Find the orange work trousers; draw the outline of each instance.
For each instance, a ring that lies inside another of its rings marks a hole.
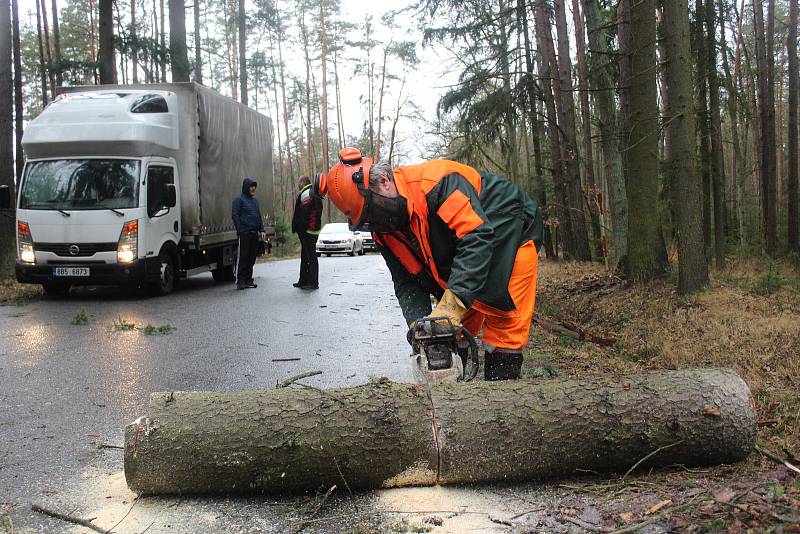
[[[497,310],[476,300],[462,320],[463,326],[476,336],[483,327],[483,345],[511,351],[520,351],[527,343],[535,306],[538,264],[538,254],[533,241],[528,241],[518,249],[507,289],[517,309],[510,311]]]

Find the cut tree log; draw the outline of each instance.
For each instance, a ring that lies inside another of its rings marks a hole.
[[[293,389],[230,393],[180,392],[152,394],[149,414],[128,426],[125,433],[125,475],[130,489],[140,494],[164,494],[254,492],[280,493],[322,489],[346,482],[352,489],[497,481],[526,481],[571,476],[580,471],[624,472],[655,451],[638,468],[675,464],[691,466],[736,462],[745,458],[755,446],[757,423],[749,388],[734,371],[725,369],[689,369],[610,377],[593,377],[539,381],[480,382],[435,385],[429,395],[422,386],[381,381],[354,388],[325,390]]]

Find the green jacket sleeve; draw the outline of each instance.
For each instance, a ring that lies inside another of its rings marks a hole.
[[[487,279],[493,252],[494,229],[483,209],[476,190],[467,179],[459,174],[450,174],[442,179],[427,196],[429,213],[441,219],[456,236],[456,245],[450,274],[447,283],[448,288],[456,294],[467,307],[471,306],[477,294],[483,289]]]

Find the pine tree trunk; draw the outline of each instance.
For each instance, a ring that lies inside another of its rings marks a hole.
[[[23,76],[20,43],[20,31],[18,7],[18,0],[12,0],[13,57],[14,71],[14,98],[15,120],[15,161],[16,183],[19,184],[22,178],[24,163],[22,144],[21,140],[23,135],[24,116],[23,103]]]
[[[800,243],[798,213],[798,162],[798,65],[797,42],[798,18],[798,0],[789,0],[789,31],[787,44],[789,77],[788,98],[788,160],[787,195],[788,249],[800,254]]]
[[[388,54],[388,46],[384,48],[383,61],[380,90],[379,93],[379,100],[377,118],[377,133],[376,146],[374,156],[374,161],[379,162],[380,160],[380,154],[382,130],[383,106],[383,100],[385,87],[386,73],[386,69]]]
[[[131,0],[131,8],[130,45],[130,52],[132,71],[132,82],[135,84],[139,82],[138,75],[138,48],[137,41],[136,18],[136,0]]]
[[[703,246],[701,190],[695,162],[695,134],[692,73],[691,69],[692,61],[689,40],[689,13],[687,0],[671,0],[663,3],[663,28],[664,48],[667,52],[664,69],[666,112],[663,122],[668,125],[666,131],[668,151],[666,164],[672,196],[672,208],[674,213],[678,247],[678,293],[683,294],[692,293],[708,285],[708,270]]]
[[[775,189],[775,149],[774,104],[774,90],[772,83],[774,66],[773,47],[770,43],[775,38],[768,34],[771,25],[774,30],[774,22],[765,27],[761,2],[753,2],[754,26],[756,47],[760,130],[760,184],[762,211],[762,219],[764,238],[764,248],[766,255],[775,257],[776,249],[775,206],[773,201]],[[774,20],[774,0],[770,0],[768,7],[768,19]]]
[[[322,87],[321,131],[322,169],[327,170],[330,160],[329,156],[328,135],[329,131],[328,122],[328,98],[327,75],[327,46],[328,30],[326,26],[324,4],[321,0],[320,5],[320,32],[319,36],[321,51]]]
[[[578,155],[572,79],[572,72],[569,48],[569,38],[567,30],[565,0],[554,0],[555,23],[558,43],[558,61],[559,87],[558,102],[560,102],[559,121],[560,130],[563,134],[561,141],[564,156],[565,176],[565,183],[567,190],[569,215],[571,220],[573,243],[572,258],[581,261],[590,261],[591,257],[584,211],[585,204]]]
[[[56,0],[52,0],[51,4],[53,24],[53,36],[55,60],[53,66],[55,81],[55,85],[60,88],[63,84],[63,71],[60,34],[59,17]]]
[[[169,43],[171,60],[172,78],[172,82],[186,82],[190,81],[190,75],[191,71],[188,58],[186,39],[185,18],[185,7],[184,0],[169,0],[168,4],[169,10],[169,18],[170,36]]]
[[[690,369],[629,375],[621,379],[601,377],[539,381],[479,382],[433,386],[430,397],[422,386],[379,382],[353,388],[327,390],[303,389],[222,393],[180,392],[152,394],[149,414],[126,427],[124,465],[128,487],[140,494],[237,493],[288,493],[345,483],[352,488],[375,488],[414,485],[525,481],[572,476],[579,471],[624,472],[646,456],[655,453],[641,468],[674,464],[697,466],[744,460],[755,444],[757,423],[748,386],[730,369]]]
[[[248,105],[248,85],[246,51],[246,19],[245,4],[244,0],[238,0],[237,18],[238,22],[238,45],[239,67],[240,89],[240,100],[244,105]]]
[[[547,222],[547,207],[544,179],[544,167],[540,140],[541,138],[542,122],[539,117],[537,87],[534,69],[533,52],[530,38],[527,7],[524,0],[517,0],[516,10],[517,14],[519,29],[523,36],[524,42],[526,77],[526,87],[529,109],[527,114],[531,127],[531,138],[533,147],[536,173],[534,179],[534,188],[539,191],[538,198],[545,222]],[[549,259],[557,259],[554,248],[549,224],[544,224],[544,245],[545,257]]]
[[[708,75],[706,44],[704,36],[704,24],[705,12],[703,0],[696,0],[695,7],[695,20],[694,33],[695,59],[697,67],[697,78],[696,82],[698,95],[696,106],[696,114],[701,177],[702,190],[704,250],[708,254],[713,241],[712,230],[712,223],[713,217],[712,202],[713,198],[712,191],[710,134],[710,124],[708,110],[708,91],[707,87]]]
[[[13,121],[14,111],[12,65],[12,32],[11,5],[9,0],[0,0],[0,185],[8,186],[13,196],[15,190],[14,183],[15,172],[14,167],[13,138],[14,128]],[[6,217],[7,213],[2,213],[0,217],[0,279],[9,278],[13,275],[16,245],[15,234],[16,223],[13,217]]]
[[[736,213],[740,246],[744,247],[744,234],[743,199],[744,167],[740,139],[738,110],[739,98],[735,77],[731,72],[728,59],[728,44],[726,39],[724,1],[718,1],[721,38],[720,42],[721,47],[726,88],[728,95],[727,105],[730,122],[730,127],[733,150],[732,164],[731,166],[732,195],[735,200],[735,207],[733,211]],[[736,51],[737,61],[740,47],[740,37],[737,35],[737,46]]]
[[[583,158],[585,169],[587,192],[585,198],[588,208],[594,240],[595,259],[603,258],[602,235],[600,221],[599,206],[597,201],[599,190],[595,179],[592,134],[589,99],[589,92],[587,68],[585,47],[586,36],[578,0],[572,0],[572,10],[577,54],[579,86],[581,110],[581,126],[583,141]]]
[[[49,79],[50,95],[51,100],[55,98],[55,80],[52,55],[52,51],[50,43],[50,35],[48,17],[47,13],[46,0],[36,0],[41,2],[42,18],[46,60],[48,81]]]
[[[553,182],[557,200],[555,205],[558,223],[559,237],[563,244],[563,251],[566,256],[573,257],[572,245],[573,241],[571,220],[568,209],[569,205],[565,183],[562,147],[559,141],[559,127],[554,94],[559,93],[558,78],[554,76],[552,68],[555,64],[555,54],[546,2],[542,0],[537,0],[534,5],[534,13],[535,31],[539,53],[539,73],[545,106],[545,111],[548,130],[547,134],[549,145]],[[558,248],[554,246],[556,253]]]
[[[114,44],[114,35],[113,0],[98,0],[99,47],[98,56],[100,84],[117,84],[116,64]]]
[[[603,33],[603,25],[596,0],[582,0],[586,22],[591,53],[590,57],[592,64],[591,73],[592,93],[594,101],[603,157],[608,188],[612,231],[612,255],[610,263],[611,269],[615,271],[621,259],[627,255],[628,218],[622,156],[620,150],[618,126],[619,122],[613,93],[614,81],[609,71],[611,54]]]
[[[161,75],[161,82],[165,84],[167,80],[166,76],[167,54],[168,51],[166,43],[166,23],[167,25],[165,14],[165,0],[159,0],[160,37],[161,57],[160,65]]]
[[[630,127],[628,150],[629,174],[626,187],[628,201],[629,227],[628,260],[626,264],[626,275],[628,279],[642,281],[662,275],[666,269],[666,252],[660,228],[659,205],[659,130],[656,81],[656,58],[655,51],[656,37],[655,0],[637,0],[630,5],[630,25],[631,41],[634,45],[631,57],[630,117],[627,121]]]
[[[289,176],[294,177],[294,173],[291,150],[289,126],[289,109],[286,94],[286,86],[281,41],[278,37],[279,66],[280,70],[280,80],[282,96],[284,130],[286,141],[286,155],[289,168]]]
[[[202,0],[194,0],[193,12],[194,30],[194,48],[195,62],[194,71],[195,81],[201,85],[203,82],[203,74],[202,69],[203,65],[202,58],[201,35],[200,30],[200,4]]]
[[[726,218],[724,196],[725,175],[721,125],[719,90],[719,81],[717,69],[717,53],[716,28],[714,0],[706,0],[704,21],[705,23],[706,49],[708,60],[708,81],[711,128],[710,132],[711,148],[711,168],[714,208],[714,247],[716,264],[717,268],[723,268],[725,264],[725,222]]]

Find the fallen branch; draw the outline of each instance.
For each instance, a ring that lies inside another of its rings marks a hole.
[[[104,442],[98,445],[97,444],[97,449],[124,449],[124,445],[120,445],[110,444]]]
[[[582,341],[587,341],[603,347],[608,347],[612,346],[616,343],[616,339],[610,338],[604,338],[585,331],[576,326],[563,323],[557,323],[535,314],[532,321],[546,331],[563,335]]]
[[[278,359],[273,359],[270,361],[275,362],[282,362],[299,361],[302,359],[300,358],[276,358]]]
[[[299,374],[291,377],[281,382],[276,385],[276,389],[284,388],[299,380],[311,377],[322,374],[322,371],[316,370],[318,371],[311,371]]]
[[[800,475],[800,468],[792,464],[786,460],[779,457],[773,453],[767,450],[763,449],[756,445],[754,449],[769,459],[788,468],[790,470]]]
[[[488,518],[490,522],[507,526],[509,526],[513,527],[515,525],[510,521],[494,517],[491,515],[489,515]]]
[[[333,484],[328,490],[322,498],[314,510],[307,519],[303,520],[302,524],[294,531],[294,534],[297,534],[303,530],[308,525],[307,521],[314,519],[332,493],[336,490],[337,486]]]
[[[626,472],[621,479],[624,483],[625,478],[632,472],[640,465],[644,462],[658,453],[662,451],[670,448],[683,442],[685,440],[681,440],[671,444],[660,447],[656,449],[641,459],[637,462],[630,468]]]
[[[86,520],[81,518],[65,514],[63,514],[50,510],[44,508],[36,504],[32,504],[31,509],[36,512],[58,519],[75,524],[77,524],[91,529],[102,534],[111,534],[111,531],[104,529],[93,524],[90,520]]]
[[[575,525],[579,527],[585,531],[596,532],[600,531],[600,528],[597,526],[588,522],[569,516],[565,515],[561,515],[560,518],[561,519]]]

